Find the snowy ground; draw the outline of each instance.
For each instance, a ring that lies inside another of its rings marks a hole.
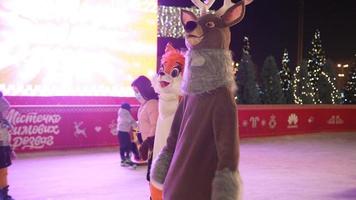
[[[356,199],[356,133],[331,133],[323,134],[244,139],[241,142],[241,151],[240,170],[244,183],[244,200],[351,200]],[[148,185],[145,179],[146,167],[140,167],[135,170],[120,167],[118,151],[112,149],[98,149],[24,154],[20,154],[9,170],[9,179],[11,195],[17,200],[148,200]]]

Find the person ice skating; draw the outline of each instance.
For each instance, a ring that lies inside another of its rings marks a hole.
[[[0,200],[15,200],[8,194],[9,192],[9,188],[7,176],[8,176],[8,168],[12,163],[11,164],[11,159],[15,157],[15,154],[10,145],[10,137],[9,130],[11,127],[10,123],[8,121],[5,117],[5,113],[9,108],[9,104],[8,102],[3,95],[1,91],[0,92]]]
[[[155,92],[152,86],[151,82],[146,76],[140,76],[134,80],[131,85],[135,93],[136,99],[139,101],[140,105],[138,112],[138,122],[139,130],[141,134],[143,141],[142,145],[140,147],[139,151],[141,155],[142,159],[147,160],[148,164],[146,179],[149,181],[150,176],[149,176],[152,159],[152,153],[153,149],[156,126],[158,115],[158,96]]]
[[[161,66],[157,75],[153,78],[152,82],[155,90],[159,95],[159,113],[156,130],[155,137],[153,155],[153,161],[162,149],[166,144],[167,138],[170,130],[174,115],[177,109],[181,95],[181,85],[184,67],[185,59],[183,53],[173,47],[173,45],[168,42],[165,49],[165,53],[162,57],[161,62]],[[154,183],[151,183],[151,194],[152,200],[162,200],[162,191],[158,187],[160,186],[155,186]]]
[[[126,103],[123,103],[118,111],[117,126],[118,133],[118,137],[120,148],[121,166],[126,167],[126,166],[130,166],[134,167],[136,166],[131,160],[130,156],[132,148],[131,136],[130,134],[133,128],[134,129],[138,127],[138,126],[131,114],[131,108],[130,104]]]
[[[203,2],[199,0],[191,0],[201,9],[201,16],[197,17],[193,12],[181,10],[181,19],[185,32],[185,39],[188,50],[186,55],[182,86],[183,96],[175,115],[165,147],[161,151],[152,167],[151,182],[163,189],[163,199],[168,200],[236,200],[241,198],[241,188],[240,175],[238,167],[239,157],[239,136],[237,126],[237,118],[236,105],[233,94],[236,89],[232,64],[232,56],[229,47],[231,39],[231,34],[229,28],[242,20],[247,4],[251,3],[251,0],[242,0],[235,4],[229,0],[225,0],[222,8],[212,14],[208,12],[209,7],[215,2],[211,0]]]

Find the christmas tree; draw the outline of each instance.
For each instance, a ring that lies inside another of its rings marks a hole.
[[[244,36],[243,41],[243,53],[242,51],[243,55],[250,55],[250,49],[249,38],[246,36]]]
[[[336,82],[335,71],[332,66],[333,66],[333,63],[329,60],[328,60],[322,70],[319,76],[317,84],[318,92],[318,96],[321,103],[326,104],[337,104],[341,103],[341,97],[340,93],[336,87]]]
[[[259,104],[261,103],[257,85],[256,80],[256,76],[255,67],[250,55],[244,54],[243,54],[239,67],[236,77],[236,80],[238,88],[237,95],[237,102],[241,104]]]
[[[307,61],[308,67],[308,71],[310,75],[310,83],[314,94],[314,98],[316,102],[317,103],[321,103],[320,99],[318,98],[319,94],[317,84],[319,78],[322,71],[322,67],[326,64],[326,59],[324,51],[322,48],[322,44],[319,30],[316,30],[314,36],[312,40],[311,48],[308,52]]]
[[[264,62],[261,74],[261,78],[262,98],[262,102],[266,104],[285,104],[286,102],[282,89],[281,83],[281,79],[279,73],[275,60],[273,56],[268,56]]]
[[[349,76],[348,80],[344,87],[344,103],[347,104],[356,104],[356,67],[354,63],[353,65],[350,69]]]
[[[255,65],[253,62],[251,58],[250,51],[250,46],[248,37],[245,36],[243,39],[243,49],[241,61],[238,67],[238,69],[235,78],[236,76],[236,81],[238,89],[236,99],[237,99],[237,103],[244,104],[261,104],[258,87],[256,80],[256,76]]]
[[[290,60],[289,59],[288,52],[285,48],[282,59],[282,68],[280,72],[281,83],[282,89],[283,92],[286,100],[286,103],[290,104],[293,103],[292,93],[291,88],[292,87],[291,80],[291,75],[290,70],[288,65]]]
[[[316,103],[314,97],[314,92],[311,86],[310,80],[310,76],[307,69],[308,65],[306,61],[303,61],[301,65],[302,66],[297,66],[293,75],[293,81],[292,85],[293,99],[295,104],[314,104]]]

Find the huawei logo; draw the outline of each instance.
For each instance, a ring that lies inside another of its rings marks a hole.
[[[294,113],[293,113],[289,115],[288,120],[288,126],[286,127],[291,128],[296,128],[298,127],[297,122],[298,124],[298,116]]]

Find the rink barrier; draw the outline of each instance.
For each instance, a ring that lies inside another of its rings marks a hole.
[[[13,127],[11,131],[12,141],[13,146],[17,152],[25,152],[68,149],[118,146],[116,124],[117,112],[121,103],[127,102],[132,105],[132,113],[136,118],[138,106],[137,102],[134,98],[84,97],[74,97],[70,98],[66,97],[31,97],[30,99],[22,97],[7,97],[12,106],[7,114],[7,118]],[[344,132],[356,132],[356,123],[355,119],[356,111],[356,105],[238,105],[238,126],[240,138],[290,135],[333,132],[333,133]]]

